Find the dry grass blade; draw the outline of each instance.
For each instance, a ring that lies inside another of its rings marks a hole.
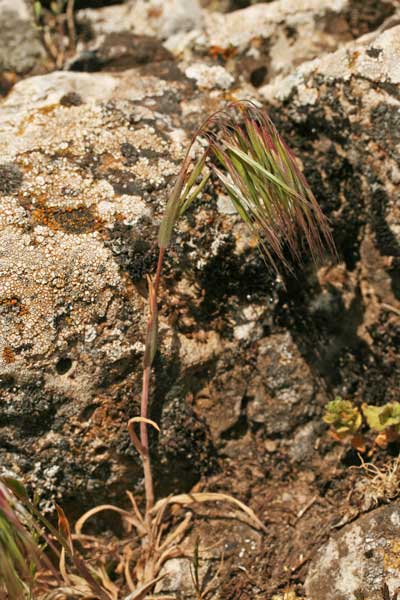
[[[142,522],[132,516],[132,513],[129,512],[110,504],[105,504],[94,507],[82,515],[78,520],[75,525],[75,533],[77,536],[81,535],[83,527],[87,521],[89,519],[100,512],[107,510],[110,510],[118,513],[138,530],[139,534],[145,535],[146,531],[144,527]]]
[[[156,503],[151,512],[155,514],[160,510],[164,509],[165,504],[173,504],[188,505],[196,503],[213,502],[227,502],[238,507],[249,517],[251,522],[255,528],[266,532],[267,529],[255,514],[253,510],[235,498],[226,494],[220,493],[212,493],[202,492],[204,493],[182,494],[173,496],[161,500]]]
[[[132,442],[139,454],[143,457],[146,455],[146,449],[142,444],[134,429],[133,425],[136,423],[145,423],[152,426],[154,428],[159,432],[161,431],[158,426],[155,422],[150,419],[143,417],[133,417],[128,422],[128,429],[130,437]]]
[[[155,578],[154,578],[130,594],[123,599],[126,600],[144,600],[149,592],[150,592],[156,583],[165,577],[165,575],[161,575]]]

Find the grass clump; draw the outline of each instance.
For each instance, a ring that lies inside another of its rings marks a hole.
[[[305,251],[317,260],[325,249],[335,252],[327,223],[291,152],[264,111],[251,102],[237,102],[210,116],[194,135],[184,158],[160,225],[158,240],[159,254],[155,277],[148,277],[148,317],[143,367],[143,378],[140,415],[128,421],[129,437],[142,458],[146,505],[141,511],[130,491],[131,510],[127,511],[111,505],[98,506],[87,512],[77,523],[73,534],[62,510],[58,507],[59,523],[58,531],[45,520],[24,495],[23,499],[42,529],[42,536],[58,558],[58,591],[66,597],[99,598],[103,600],[118,600],[123,598],[117,585],[112,582],[106,571],[85,562],[76,546],[91,540],[82,532],[86,522],[101,511],[111,510],[119,514],[130,531],[135,531],[136,555],[129,551],[129,542],[124,543],[124,560],[119,571],[129,593],[123,600],[143,600],[151,594],[160,578],[161,567],[171,558],[182,555],[181,542],[191,524],[192,516],[190,508],[204,502],[223,502],[235,509],[233,516],[262,531],[265,527],[250,508],[231,496],[220,493],[202,493],[182,494],[155,500],[149,445],[148,426],[158,430],[158,425],[149,419],[150,388],[153,362],[157,349],[158,325],[158,302],[164,258],[172,239],[175,226],[210,181],[216,180],[229,196],[238,214],[256,240],[266,263],[277,271],[282,267],[290,268],[290,257],[301,262]],[[172,529],[165,526],[165,519],[171,505],[184,509],[180,520]],[[195,140],[200,140],[201,155],[194,161],[192,154]],[[43,586],[37,598],[56,598],[57,588],[47,595]],[[16,598],[12,586],[3,581],[11,600]],[[202,593],[195,569],[193,575],[198,595]],[[21,576],[31,590],[30,580],[21,572]],[[26,556],[33,556],[30,546],[24,549]]]

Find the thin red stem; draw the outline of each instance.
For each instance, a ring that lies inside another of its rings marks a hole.
[[[146,512],[148,513],[154,505],[154,490],[149,449],[148,433],[147,424],[143,421],[140,425],[140,437],[142,446],[144,451],[142,456],[143,462],[146,503]],[[152,329],[155,317],[157,319],[157,307],[158,293],[165,251],[165,247],[160,247],[159,252],[157,268],[153,283],[153,288],[154,292],[151,296],[150,308],[150,314],[147,325],[147,341],[149,338],[149,333]],[[143,376],[141,406],[141,418],[148,418],[149,393],[151,372],[151,363],[144,367]]]

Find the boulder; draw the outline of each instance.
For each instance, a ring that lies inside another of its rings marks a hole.
[[[89,24],[95,33],[111,33],[121,31],[130,31],[143,35],[152,35],[164,39],[176,33],[198,29],[202,24],[203,14],[198,0],[134,0],[121,5],[105,7],[99,10],[93,9],[87,9],[80,11],[78,17],[81,22]]]
[[[105,34],[124,32],[153,35],[163,40],[165,47],[179,58],[184,69],[225,68],[229,74],[258,87],[270,82],[276,75],[286,75],[295,67],[324,53],[336,50],[340,45],[376,28],[397,13],[399,6],[397,0],[385,0],[377,5],[376,0],[301,0],[289,0],[266,3],[255,3],[251,6],[225,14],[211,10],[213,5],[201,10],[197,2],[191,2],[190,6],[177,0],[160,4],[158,0],[146,3],[141,0],[117,7],[113,6],[97,10],[84,10],[78,12],[78,22],[90,29],[96,46]],[[89,48],[94,45],[90,41]]]
[[[19,74],[23,74],[29,72],[44,55],[45,53],[39,39],[37,31],[34,24],[32,5],[24,0],[0,0],[1,19],[0,34],[0,76],[3,71],[15,72]]]
[[[57,72],[20,81],[0,107],[0,403],[1,465],[76,511],[105,499],[121,501],[124,490],[140,483],[141,467],[126,430],[127,419],[138,414],[147,301],[146,276],[155,269],[157,228],[190,136],[204,117],[224,104],[227,98],[252,97],[262,101],[299,155],[306,175],[331,222],[339,254],[338,264],[316,267],[306,260],[297,273],[278,276],[268,271],[224,194],[211,184],[178,226],[166,263],[160,310],[160,351],[156,356],[151,415],[161,426],[161,436],[151,438],[159,494],[190,489],[198,479],[224,466],[222,457],[240,455],[239,468],[252,451],[253,439],[284,462],[299,463],[304,447],[312,458],[320,433],[318,423],[327,399],[337,394],[373,403],[394,400],[400,373],[397,349],[400,313],[398,166],[400,28],[386,23],[387,29],[299,67],[287,77],[277,77],[293,68],[292,58],[273,72],[275,79],[257,92],[228,67],[204,60],[181,64],[146,31],[131,30],[130,35],[147,36],[141,57],[125,35],[129,68],[118,72],[108,45],[99,53],[106,73]],[[274,22],[275,32],[302,15],[304,23],[319,23],[324,32],[322,47],[330,49],[357,34],[334,27],[328,36],[321,22],[351,5],[342,0],[328,4],[303,1],[297,12],[290,1],[252,7],[253,25]],[[301,30],[314,47],[300,59],[314,58],[319,28]],[[383,21],[395,4],[383,3],[374,26]],[[231,14],[233,26],[225,32],[234,37],[239,15]],[[250,37],[237,47],[246,54]],[[245,478],[240,475],[231,485],[240,487]],[[202,15],[211,32],[211,17]]]
[[[209,98],[198,96],[191,107],[192,83],[182,75],[176,82],[127,70],[121,75],[57,72],[19,82],[1,107],[0,189],[1,197],[0,230],[0,333],[1,465],[65,501],[71,496],[91,504],[104,494],[109,497],[140,480],[139,461],[129,442],[125,420],[138,413],[146,304],[145,275],[155,267],[157,225],[188,140],[186,128],[211,109]],[[161,316],[164,371],[180,363],[174,349],[178,346],[188,365],[197,368],[211,360],[220,347],[219,334],[206,333],[200,341],[188,339],[189,351],[183,334],[171,338],[169,322]],[[179,434],[191,456],[185,467],[197,461],[196,473],[207,469],[210,446],[205,425],[199,420],[196,435],[184,428]],[[175,402],[184,402],[187,386],[177,390]],[[163,435],[173,437],[172,429],[180,424],[175,420],[166,427]],[[170,375],[164,382],[163,402],[170,384]],[[193,423],[196,419],[188,406],[185,415]],[[204,464],[199,466],[199,443]],[[153,409],[160,412],[162,402]]]
[[[398,3],[394,0],[377,4],[375,0],[301,0],[287,0],[268,3],[256,3],[249,7],[226,14],[204,11],[203,25],[194,31],[180,32],[166,40],[165,45],[187,65],[200,58],[210,64],[219,64],[242,80],[250,82],[254,87],[259,87],[273,80],[276,76],[289,74],[295,67],[324,53],[336,50],[340,45],[375,29],[398,11]]]
[[[304,64],[287,77],[261,88],[260,92],[277,124],[295,144],[302,159],[306,175],[332,225],[341,263],[334,268],[319,271],[319,284],[323,284],[323,291],[316,286],[311,296],[296,287],[307,305],[302,316],[315,343],[306,342],[304,350],[314,356],[314,362],[327,382],[338,383],[337,393],[374,404],[395,400],[399,382],[399,359],[395,349],[399,328],[400,292],[399,282],[400,250],[400,206],[398,192],[398,163],[400,155],[400,139],[398,133],[400,109],[399,85],[400,27],[394,26],[380,34],[368,36],[334,53]],[[304,337],[298,327],[294,338]]]
[[[310,566],[305,585],[308,600],[361,600],[381,600],[385,598],[395,598],[400,586],[400,568],[398,552],[400,541],[400,508],[397,504],[372,511],[360,518],[355,522],[343,528],[337,535],[330,538],[326,545],[322,547]]]

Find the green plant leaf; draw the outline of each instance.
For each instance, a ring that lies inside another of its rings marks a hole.
[[[34,12],[36,20],[39,20],[42,12],[42,5],[40,1],[36,1],[35,3],[34,1]]]
[[[4,484],[19,500],[24,501],[29,500],[29,497],[25,487],[21,482],[13,478],[7,477],[2,477],[1,480]]]
[[[362,423],[362,416],[358,408],[350,401],[337,397],[335,400],[331,401],[327,404],[323,418],[324,422],[330,425],[338,437],[342,439],[348,436],[353,436],[359,429]]]
[[[378,432],[382,432],[390,427],[394,427],[400,434],[400,402],[393,402],[380,406],[368,405],[364,403],[362,406],[362,410],[365,417],[370,428]]]

